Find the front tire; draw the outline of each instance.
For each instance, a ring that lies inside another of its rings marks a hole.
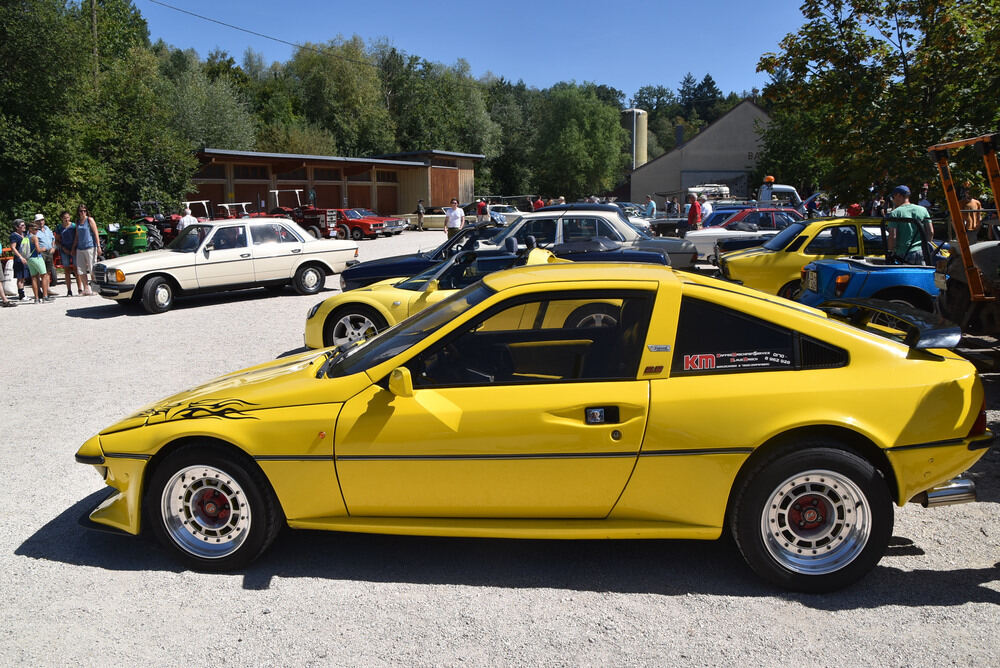
[[[365,238],[365,234],[361,227],[353,227],[350,232],[351,238],[356,241],[360,241]]]
[[[893,507],[886,482],[871,464],[856,454],[821,443],[807,443],[795,451],[779,453],[761,464],[747,477],[735,497],[730,518],[731,530],[744,559],[759,576],[777,586],[794,591],[817,593],[836,590],[855,582],[873,569],[886,550],[893,526]]]
[[[315,265],[306,265],[301,267],[296,271],[293,281],[295,288],[300,294],[307,295],[316,294],[324,287],[325,281],[325,274],[323,270]]]
[[[145,499],[147,515],[154,534],[175,557],[191,569],[206,571],[225,571],[245,567],[264,552],[279,532],[283,519],[279,505],[264,474],[252,463],[215,444],[197,443],[183,447],[167,457],[152,475]]]
[[[322,237],[320,229],[316,226],[311,226],[307,228],[307,230],[311,236],[317,239],[323,238]]]
[[[324,346],[332,346],[349,345],[369,338],[386,329],[388,324],[384,317],[372,308],[361,305],[351,305],[340,308],[329,316],[324,326],[323,339]]]
[[[172,285],[164,277],[156,276],[147,281],[143,287],[141,300],[143,306],[148,313],[155,314],[166,312],[172,308],[174,298]]]

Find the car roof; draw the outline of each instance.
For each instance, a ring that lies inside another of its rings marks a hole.
[[[488,275],[482,279],[487,286],[498,291],[539,282],[620,281],[645,281],[668,282],[679,284],[680,280],[670,267],[663,265],[631,263],[563,263],[540,265],[530,265]]]
[[[553,212],[568,210],[604,211],[618,214],[620,207],[610,204],[588,203],[576,202],[578,203],[569,203],[542,207],[534,211],[534,213]]]

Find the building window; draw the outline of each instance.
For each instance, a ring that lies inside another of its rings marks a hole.
[[[339,169],[323,168],[314,168],[314,180],[321,181],[340,181],[342,177]]]
[[[431,162],[432,166],[437,167],[457,168],[457,160],[451,159],[438,158],[434,158]]]
[[[207,179],[226,179],[225,166],[221,164],[211,163],[209,164],[203,165],[194,178]]]
[[[268,166],[250,165],[234,165],[234,179],[269,180],[269,170]]]
[[[376,178],[378,182],[385,183],[394,183],[398,182],[397,171],[379,170],[376,173]]]
[[[370,182],[370,172],[365,171],[360,173],[351,174],[347,176],[347,180],[353,182]]]
[[[307,179],[305,167],[301,167],[287,172],[277,174],[277,179],[282,180],[288,180],[303,181]]]

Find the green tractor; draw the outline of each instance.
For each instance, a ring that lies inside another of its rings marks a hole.
[[[104,259],[146,251],[148,247],[148,234],[146,226],[135,221],[131,221],[123,224],[110,223],[106,226],[98,225],[98,232]]]

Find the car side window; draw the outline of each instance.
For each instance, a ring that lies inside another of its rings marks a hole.
[[[671,376],[700,375],[841,367],[847,364],[848,358],[845,350],[742,312],[692,297],[683,297],[681,305],[671,371]]]
[[[599,218],[598,223],[598,236],[605,237],[612,240],[622,242],[624,239],[621,234],[609,223],[605,220]]]
[[[244,248],[248,245],[245,227],[241,225],[239,226],[223,227],[217,230],[211,242],[217,250],[237,248]]]
[[[254,246],[267,243],[286,243],[298,241],[293,234],[280,224],[274,223],[251,224],[251,237]]]
[[[539,245],[549,245],[555,243],[556,235],[556,221],[553,219],[532,219],[525,222],[515,234],[519,244],[525,244],[528,236],[533,236]]]
[[[562,218],[563,232],[562,239],[563,243],[588,240],[599,236],[598,232],[597,219],[591,218]]]
[[[420,388],[496,384],[528,384],[609,380],[632,380],[636,378],[654,297],[654,293],[639,291],[567,291],[514,298],[485,313],[468,326],[434,345],[407,363],[415,386]]]
[[[885,240],[882,235],[881,227],[877,225],[862,226],[862,232],[864,244],[864,253],[867,255],[885,255]]]
[[[803,253],[815,255],[850,254],[855,254],[859,252],[859,246],[856,227],[852,225],[830,226],[821,230],[805,248]]]
[[[778,229],[783,229],[796,220],[796,219],[789,214],[785,212],[774,212],[775,226]]]

